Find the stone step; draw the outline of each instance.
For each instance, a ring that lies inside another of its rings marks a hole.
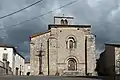
[[[80,72],[64,72],[62,76],[83,76],[84,74]]]

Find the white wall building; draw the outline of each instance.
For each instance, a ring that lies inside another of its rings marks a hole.
[[[23,72],[24,72],[24,61],[25,61],[25,58],[16,51],[15,47],[12,46],[9,46],[9,45],[0,45],[0,61],[2,61],[3,62],[3,59],[6,59],[7,61],[9,61],[9,67],[11,67],[12,68],[12,71],[15,76],[17,73],[16,73],[17,71],[16,71],[16,68],[18,68],[18,71],[19,71],[18,75],[20,75],[20,71],[21,71],[21,75],[24,74]],[[19,71],[19,70],[21,70]],[[21,67],[20,67],[21,66]]]
[[[13,72],[14,70],[15,57],[16,51],[14,47],[6,45],[0,45],[0,61],[3,61],[3,57],[4,58],[8,59],[6,60],[9,61],[9,65],[12,69]]]
[[[25,62],[25,68],[24,75],[26,75],[30,74],[30,62]]]
[[[24,71],[25,63],[25,58],[21,55],[18,53],[15,55],[15,62],[14,75],[24,75]]]

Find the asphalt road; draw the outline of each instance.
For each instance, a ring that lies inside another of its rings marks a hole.
[[[27,76],[2,76],[1,75],[0,80],[103,80],[101,79],[90,78],[76,77],[63,77],[49,76],[29,76],[31,77]]]

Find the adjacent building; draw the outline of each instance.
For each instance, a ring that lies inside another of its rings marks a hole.
[[[21,54],[17,53],[15,56],[15,62],[14,75],[24,75],[25,67],[25,59]]]
[[[9,63],[9,68],[10,66],[12,68],[12,72],[14,72],[14,69],[15,65],[14,67],[15,63],[15,55],[17,51],[16,50],[14,47],[6,45],[0,45],[0,61],[2,61],[2,62],[7,60]]]
[[[105,44],[105,51],[104,52],[100,54],[100,57],[97,63],[97,68],[96,68],[98,72],[99,75],[106,76],[111,75],[120,74],[120,44],[114,43],[116,44],[110,43],[109,44]]]
[[[4,45],[0,44],[0,61],[2,62],[6,65],[8,65],[8,66],[11,70],[12,71],[12,75],[23,75],[24,73],[24,63],[25,59],[22,55],[18,53],[15,47],[8,45]],[[9,71],[4,71],[7,72]],[[6,67],[5,65],[4,67]]]
[[[96,60],[95,57],[95,35],[92,34],[91,29],[91,25],[87,24],[77,25],[73,24],[73,17],[59,17],[55,16],[54,19],[54,24],[49,24],[48,27],[48,31],[41,33],[42,32],[34,34],[31,36],[30,47],[30,61],[31,71],[31,75],[38,75],[42,74],[47,75],[61,75],[66,76],[70,75],[79,76],[94,75],[95,69]]]
[[[24,75],[30,75],[30,62],[25,62],[25,68]]]

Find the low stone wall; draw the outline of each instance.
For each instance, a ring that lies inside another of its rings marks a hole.
[[[0,76],[7,75],[12,75],[14,73],[12,72],[10,67],[7,68],[9,69],[5,68],[5,64],[4,63],[0,61]]]

